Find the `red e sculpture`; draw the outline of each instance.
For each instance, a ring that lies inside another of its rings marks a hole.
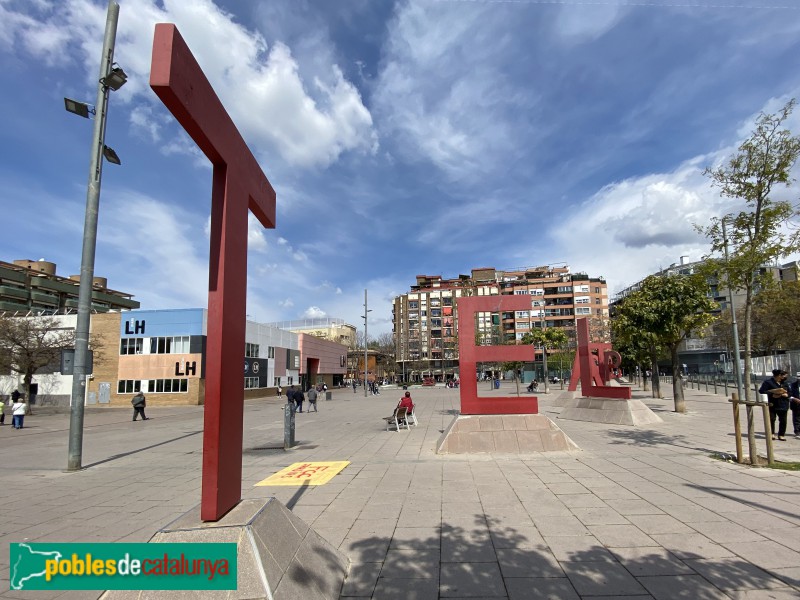
[[[248,210],[252,211],[264,228],[275,228],[275,192],[174,24],[157,24],[154,37],[150,81],[151,87],[213,165],[207,334],[206,377],[204,418],[201,519],[205,521],[217,521],[241,500],[244,390],[242,370],[244,362],[246,297]]]

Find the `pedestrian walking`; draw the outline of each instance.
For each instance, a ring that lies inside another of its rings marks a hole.
[[[146,400],[144,393],[140,391],[131,399],[131,403],[134,409],[132,421],[137,421],[137,417],[141,414],[142,420],[150,420],[145,414]]]
[[[0,426],[4,425],[5,415],[5,401],[0,401]]]
[[[282,398],[282,388],[279,384],[277,387],[277,395],[279,399]]]
[[[772,377],[765,380],[759,388],[759,394],[766,394],[768,398],[773,440],[786,441],[785,435],[787,426],[787,415],[790,404],[790,398],[789,387],[786,382],[787,372],[781,369],[774,369]],[[777,438],[775,427],[776,418],[778,422]]]
[[[800,372],[798,372],[795,379],[789,387],[790,399],[790,409],[792,413],[792,421],[795,439],[800,439]]]
[[[318,412],[317,405],[317,401],[318,393],[315,387],[311,386],[307,392],[307,397],[309,404],[308,411],[306,412],[311,412],[312,408],[314,412]]]
[[[14,429],[22,429],[27,406],[23,399],[25,399],[24,395],[17,392],[17,397],[12,406],[12,425]]]
[[[295,403],[297,407],[297,412],[301,413],[303,412],[302,408],[305,398],[303,393],[301,389],[296,389],[294,393],[294,397]]]
[[[356,391],[356,382],[355,377],[352,381],[352,386],[353,392],[355,395]]]

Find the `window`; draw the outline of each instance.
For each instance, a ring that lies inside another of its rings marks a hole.
[[[528,295],[530,291],[522,289],[524,290],[514,290],[514,294],[517,295]]]
[[[595,298],[595,304],[601,304],[601,299],[599,298]]]
[[[601,288],[599,287],[594,287],[594,293],[596,294],[600,294],[601,292]]]
[[[271,346],[269,346],[268,349],[268,358],[274,358],[275,356],[275,348]]]
[[[293,376],[289,376],[288,378],[287,376],[287,386],[289,386],[293,385],[294,381],[292,380],[294,379]]]
[[[141,391],[141,380],[118,380],[118,389],[117,393],[121,394],[132,393],[136,393]]]
[[[188,392],[188,379],[183,379],[157,379],[148,381],[148,393],[171,393]]]
[[[247,389],[253,389],[259,387],[259,377],[245,377],[244,388]]]
[[[190,336],[176,336],[174,337],[156,337],[150,338],[150,354],[184,354],[189,353],[189,348]]]
[[[575,292],[578,293],[587,293],[591,290],[589,285],[577,285],[579,286],[575,286]]]
[[[529,322],[517,322],[516,325],[516,329],[528,329],[531,327],[530,326]]]
[[[589,296],[576,296],[575,299],[575,304],[587,304],[591,301],[590,300]]]
[[[524,318],[529,318],[529,314],[530,315],[529,311],[516,311],[515,315],[517,319]]]
[[[416,301],[409,301],[408,305],[409,309],[418,309],[419,307],[419,303]]]
[[[260,349],[259,344],[247,343],[245,345],[245,357],[258,358]]]
[[[587,307],[577,307],[575,310],[575,314],[580,315],[584,315],[591,314],[591,309]]]
[[[280,386],[280,377],[274,377],[274,381],[273,386],[276,387]]]
[[[143,349],[143,338],[122,338],[120,342],[120,355],[124,355],[141,354]]]

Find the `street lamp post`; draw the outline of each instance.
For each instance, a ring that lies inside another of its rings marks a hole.
[[[106,147],[104,143],[109,90],[118,88],[125,83],[125,75],[122,70],[114,67],[113,59],[119,10],[119,4],[111,0],[108,5],[107,18],[101,58],[90,161],[80,275],[77,322],[75,334],[75,345],[67,471],[81,470],[85,394],[87,377],[91,300],[93,284],[99,202],[103,156],[119,165],[119,160],[115,153]]]

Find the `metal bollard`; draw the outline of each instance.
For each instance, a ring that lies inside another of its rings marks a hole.
[[[286,404],[284,407],[284,449],[287,450],[292,448],[295,444],[295,412],[294,405],[290,404]]]

